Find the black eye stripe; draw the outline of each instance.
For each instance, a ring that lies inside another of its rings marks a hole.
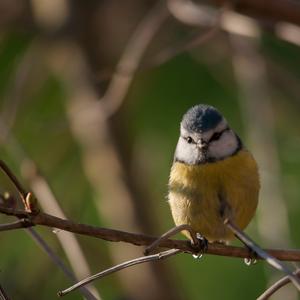
[[[214,133],[211,137],[209,141],[209,142],[218,140],[222,135],[225,131],[229,130],[229,129],[227,126],[225,129],[219,132]]]
[[[229,126],[228,128],[227,126],[226,128],[219,132],[215,132],[211,137],[207,143],[210,143],[211,141],[215,141],[219,139],[225,131],[230,130]],[[183,136],[181,137],[187,141],[187,143],[192,144],[196,144],[196,143],[192,137],[190,136]]]

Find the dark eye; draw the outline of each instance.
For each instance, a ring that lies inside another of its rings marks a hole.
[[[210,139],[210,141],[218,140],[219,139],[223,132],[215,132]]]
[[[186,139],[189,144],[193,143],[193,139],[191,137],[187,137]]]
[[[209,142],[218,140],[222,135],[223,133],[229,130],[229,127],[226,127],[226,128],[219,132],[215,132],[211,137],[209,141]]]

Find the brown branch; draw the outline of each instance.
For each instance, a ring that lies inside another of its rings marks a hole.
[[[35,215],[22,210],[18,210],[1,206],[0,207],[0,213],[21,218],[28,218],[32,225],[33,226],[38,225],[55,228],[83,235],[94,237],[113,242],[124,242],[139,246],[148,246],[158,239],[152,236],[111,229],[76,223],[72,221],[63,219],[47,214],[41,212]],[[243,258],[248,258],[252,256],[248,249],[234,246],[227,246],[219,244],[208,244],[206,254]],[[286,261],[300,261],[300,250],[290,249],[265,249],[265,251],[279,260]],[[190,242],[185,240],[177,240],[167,239],[169,240],[162,241],[160,245],[161,248],[175,249],[179,249],[186,253],[197,254],[197,249],[191,246]]]
[[[173,250],[162,252],[164,253],[175,253],[184,252],[196,254],[200,251],[187,241],[165,239],[152,237],[146,235],[130,233],[123,231],[102,228],[84,224],[81,224],[66,220],[47,214],[41,212],[37,209],[27,210],[33,202],[28,205],[28,201],[31,201],[31,197],[35,199],[30,193],[26,193],[22,185],[4,162],[0,160],[0,166],[13,182],[21,194],[22,198],[26,198],[25,207],[26,210],[21,210],[5,206],[0,204],[0,213],[16,217],[20,219],[15,222],[0,225],[0,231],[10,230],[38,225],[61,229],[67,231],[79,234],[100,238],[105,240],[117,242],[121,241],[141,246],[156,245],[158,239],[160,247],[168,248]],[[300,261],[300,250],[292,250],[268,249],[264,250],[259,247],[243,233],[243,235],[228,219],[225,223],[229,229],[233,231],[238,238],[258,254],[261,258],[266,260],[272,266],[283,271],[289,275],[279,281],[264,293],[259,299],[266,299],[281,287],[291,281],[299,288],[297,275],[299,271],[293,273],[277,260]],[[68,289],[58,294],[63,295],[72,290],[79,288],[96,279],[133,265],[161,258],[162,253],[152,256],[156,258],[151,256],[143,257],[128,261],[87,278]],[[246,258],[252,257],[247,249],[238,247],[228,246],[217,244],[208,244],[206,251],[207,254]],[[175,232],[171,229],[167,234],[171,232]]]
[[[47,254],[52,260],[64,273],[70,280],[76,282],[76,278],[74,275],[67,267],[64,263],[53,251],[47,244],[40,236],[38,233],[33,230],[33,228],[27,228],[28,232],[35,241]],[[23,228],[35,226],[34,225],[28,218],[23,218],[13,222],[5,224],[0,224],[0,231],[6,231],[10,230]],[[94,297],[88,289],[82,288],[81,289],[82,294],[87,298],[85,299],[93,300],[98,299]],[[10,298],[4,298],[4,291],[1,290],[1,285],[0,287],[0,299],[6,300]]]
[[[73,291],[78,288],[88,284],[97,279],[99,279],[108,275],[129,267],[147,262],[154,261],[162,260],[174,255],[181,253],[181,250],[176,249],[172,249],[157,254],[146,256],[144,256],[127,261],[100,272],[83,280],[68,288],[62,291],[59,291],[58,294],[60,296],[64,296],[70,292]]]
[[[11,171],[7,165],[1,160],[0,161],[0,167],[10,179],[17,189],[20,194],[23,201],[25,201],[27,194],[26,190],[24,188],[20,182],[17,178]]]
[[[4,224],[0,224],[0,231],[6,231],[16,229],[24,228],[33,226],[33,225],[28,219],[24,218],[23,218],[16,221],[10,223]]]
[[[23,228],[27,227],[27,231],[34,241],[41,247],[54,263],[56,265],[60,268],[67,277],[73,281],[76,281],[76,277],[74,275],[63,262],[54,252],[51,248],[36,231],[32,228],[28,228],[34,226],[30,219],[29,215],[38,215],[39,211],[36,198],[31,192],[27,192],[21,183],[4,161],[0,160],[0,168],[11,180],[15,186],[21,196],[21,198],[25,208],[25,218],[22,217],[22,211],[16,211],[18,215],[14,215],[20,220],[6,224],[0,225],[0,231],[5,231],[14,229]],[[84,288],[80,288],[82,294],[89,300],[93,300],[97,299],[91,292],[88,288],[82,287]],[[8,197],[12,199],[11,195]]]

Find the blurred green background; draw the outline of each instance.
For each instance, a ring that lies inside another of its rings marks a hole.
[[[185,46],[212,29],[208,27],[188,26],[167,13],[164,22],[151,40],[128,89],[113,112],[106,119],[101,102],[108,103],[118,94],[107,95],[114,74],[126,80],[132,75],[126,64],[115,73],[115,68],[133,34],[145,18],[152,18],[151,11],[155,1],[15,1],[0,1],[0,156],[13,170],[27,188],[42,198],[50,189],[67,217],[78,222],[149,234],[158,235],[172,227],[173,223],[166,200],[168,176],[179,131],[179,123],[184,112],[192,105],[205,103],[216,106],[223,114],[258,160],[261,173],[262,189],[258,213],[246,231],[264,247],[299,248],[300,180],[300,55],[299,46],[277,34],[275,21],[264,20],[263,25],[255,22],[256,34],[235,34],[222,28],[206,40],[191,47]],[[242,299],[254,299],[281,275],[262,262],[248,268],[241,259],[205,255],[198,261],[185,253],[149,266],[137,266],[96,281],[94,285],[102,299]],[[12,299],[54,299],[58,291],[72,284],[23,229],[0,233],[0,284]],[[92,274],[126,260],[142,255],[143,247],[108,242],[86,237],[76,236]],[[69,262],[54,232],[50,228],[35,228],[68,266]],[[289,286],[282,289],[273,299],[299,299],[293,287]],[[7,178],[1,173],[0,192],[8,191],[18,198],[17,192]],[[170,54],[160,64],[154,59],[166,49],[171,53],[175,49],[179,49],[177,55]],[[77,291],[64,298],[68,299],[82,299],[81,294]],[[4,223],[13,219],[0,215],[0,221]],[[45,211],[55,214],[50,205]],[[114,91],[123,89],[121,83]],[[164,6],[155,9],[168,11]],[[45,196],[45,205],[50,200]],[[43,190],[43,184],[49,185]]]

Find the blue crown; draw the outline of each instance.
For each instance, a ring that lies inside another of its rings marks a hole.
[[[183,117],[182,121],[182,125],[186,130],[200,133],[203,132],[207,131],[216,127],[223,118],[222,116],[214,107],[202,104],[194,106],[187,111]]]

